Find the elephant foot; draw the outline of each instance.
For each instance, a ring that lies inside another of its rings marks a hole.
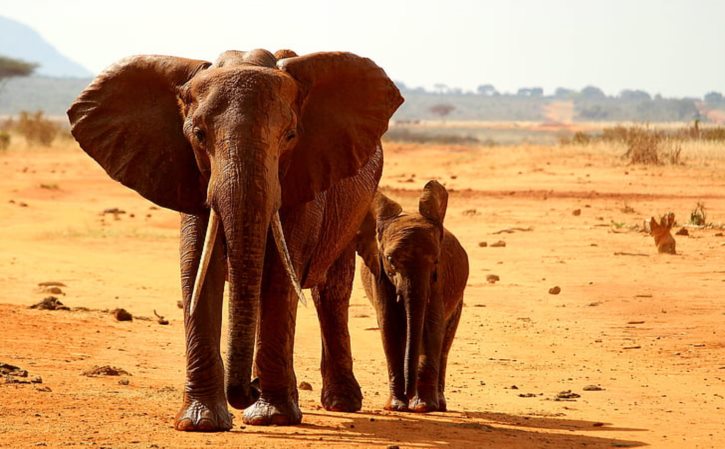
[[[264,426],[275,425],[280,426],[295,425],[300,423],[302,419],[302,414],[297,403],[290,396],[287,400],[279,401],[272,401],[265,399],[263,395],[252,405],[245,410],[243,416],[243,423],[250,425]]]
[[[439,404],[438,411],[442,412],[446,412],[447,410],[447,402],[445,397],[443,393],[439,391]]]
[[[324,408],[329,411],[342,412],[355,412],[361,410],[362,406],[362,393],[359,384],[354,378],[344,383],[327,384],[323,385],[321,397],[321,402]]]
[[[409,410],[413,412],[420,413],[425,413],[437,411],[440,409],[440,404],[437,398],[428,398],[420,396],[415,396],[410,402],[409,406]]]
[[[176,430],[183,431],[210,432],[229,431],[232,427],[232,416],[228,411],[224,397],[208,400],[192,399],[185,395],[183,404],[176,416],[174,426]]]
[[[390,396],[384,407],[385,410],[394,411],[408,411],[408,404],[407,399],[402,399]]]

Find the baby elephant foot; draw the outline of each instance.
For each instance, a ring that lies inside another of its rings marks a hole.
[[[439,404],[438,411],[442,412],[446,412],[447,410],[447,402],[445,397],[443,393],[439,391]]]
[[[353,378],[345,383],[324,384],[321,395],[321,401],[324,408],[329,411],[342,412],[355,412],[361,410],[362,406],[362,393],[359,385],[356,380]]]
[[[225,398],[223,397],[210,400],[191,399],[185,395],[183,404],[176,416],[174,426],[176,430],[183,431],[212,432],[227,431],[232,428],[232,416],[228,411]]]
[[[415,396],[410,402],[409,407],[410,411],[418,413],[426,413],[440,410],[440,404],[437,398],[424,397],[420,396]]]
[[[408,411],[408,403],[407,399],[403,398],[398,398],[391,395],[384,406],[384,410],[395,411]]]
[[[299,424],[302,418],[302,414],[297,403],[291,396],[283,400],[279,400],[271,401],[262,396],[252,405],[245,410],[243,416],[243,423],[250,425],[264,426],[273,425],[282,426]]]

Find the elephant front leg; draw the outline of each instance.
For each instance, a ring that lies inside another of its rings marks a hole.
[[[362,409],[362,392],[353,372],[353,364],[348,326],[348,309],[355,269],[355,253],[354,246],[350,245],[329,269],[324,284],[316,286],[313,290],[313,296],[321,329],[322,343],[321,369],[323,384],[321,395],[321,403],[328,411],[353,412]]]
[[[427,308],[423,339],[423,353],[420,358],[418,370],[417,395],[410,400],[409,406],[411,411],[425,413],[439,410],[440,406],[439,394],[441,367],[441,361],[444,327],[443,306],[438,297],[432,296]]]
[[[382,341],[387,363],[389,386],[389,397],[384,406],[385,410],[400,411],[408,411],[408,399],[405,393],[404,360],[405,356],[406,334],[405,324],[406,320],[404,305],[396,301],[395,290],[385,291],[384,286],[376,288],[376,304],[378,323],[381,333]]]
[[[293,367],[293,353],[297,304],[296,296],[276,250],[268,244],[265,256],[265,271],[260,299],[260,314],[255,357],[255,373],[259,381],[259,398],[243,412],[243,420],[246,425],[295,425],[301,422],[302,414],[299,408],[295,373]]]
[[[190,301],[202,249],[206,228],[207,218],[189,215],[182,215],[181,236],[181,267],[182,289],[184,300],[184,317],[186,340],[186,380],[182,406],[175,419],[175,429],[183,431],[224,431],[232,428],[232,415],[228,412],[224,388],[223,365],[219,350],[220,346],[221,313],[224,283],[226,270],[221,239],[217,239],[199,301],[192,316],[189,311]]]

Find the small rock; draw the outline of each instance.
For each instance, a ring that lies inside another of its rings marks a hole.
[[[581,397],[579,394],[575,393],[570,390],[566,390],[558,393],[555,399],[556,401],[569,400],[573,400]]]
[[[561,288],[558,286],[554,286],[548,290],[549,294],[553,295],[557,295],[561,292]]]
[[[580,216],[581,214],[581,209],[576,209],[572,211],[572,215],[575,216]]]
[[[718,237],[722,237],[725,235],[721,232],[717,232],[719,233],[714,234],[714,236]]]
[[[532,393],[522,393],[517,396],[524,398],[529,398],[536,397],[536,394]]]
[[[130,376],[130,373],[121,368],[115,367],[108,365],[102,366],[95,366],[92,368],[83,372],[82,375],[90,377],[103,376],[118,376],[125,375]]]
[[[585,391],[602,391],[605,389],[600,386],[596,385],[588,385],[582,388]]]
[[[177,302],[177,306],[179,309],[183,309],[184,307],[183,301],[179,300]]]
[[[399,449],[401,448],[397,445],[391,445],[387,446],[387,449]]]
[[[488,283],[493,284],[500,280],[500,276],[494,274],[490,274],[486,276],[486,279]]]
[[[689,236],[689,231],[685,228],[683,227],[674,234],[676,235]]]
[[[52,390],[50,387],[46,386],[39,386],[41,387],[36,387],[35,390],[41,392],[52,392]]]
[[[30,306],[31,309],[46,310],[71,310],[66,306],[54,296],[50,296],[45,298],[40,302]]]
[[[504,241],[500,240],[496,242],[491,244],[490,246],[493,247],[506,247],[506,243]]]
[[[130,382],[129,379],[125,378],[123,378],[118,381],[119,386],[120,385],[124,385],[125,386],[129,385]]]
[[[133,317],[129,312],[122,308],[118,308],[116,309],[115,309],[110,312],[114,317],[117,321],[132,321]]]
[[[102,214],[113,214],[115,215],[120,214],[124,214],[127,212],[126,211],[116,207],[112,207],[114,208],[108,208],[103,210]]]
[[[61,282],[53,281],[47,281],[38,283],[39,288],[40,287],[54,287],[52,286],[59,287],[67,287],[67,285]]]
[[[300,382],[300,383],[298,387],[300,390],[307,391],[311,391],[313,390],[312,385],[308,382],[304,381]]]
[[[480,247],[486,247],[488,246],[487,242],[483,241],[481,242],[479,242],[478,245]]]
[[[478,212],[475,208],[473,209],[468,209],[463,211],[462,214],[465,216],[474,216],[478,214]]]

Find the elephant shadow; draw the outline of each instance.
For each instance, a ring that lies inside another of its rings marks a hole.
[[[600,448],[646,446],[645,442],[611,438],[609,432],[638,432],[646,429],[617,427],[601,422],[567,419],[556,417],[520,416],[511,414],[488,412],[461,412],[433,413],[425,415],[406,413],[372,413],[338,414],[313,413],[307,412],[308,423],[303,423],[296,434],[265,432],[265,437],[288,441],[336,443],[365,446],[384,446],[450,448],[500,448],[504,447],[529,448],[554,447],[558,448],[575,447]],[[601,436],[589,435],[593,432],[607,432]],[[314,424],[323,417],[326,425]],[[329,424],[331,417],[336,423]],[[249,427],[242,432],[251,432]]]

